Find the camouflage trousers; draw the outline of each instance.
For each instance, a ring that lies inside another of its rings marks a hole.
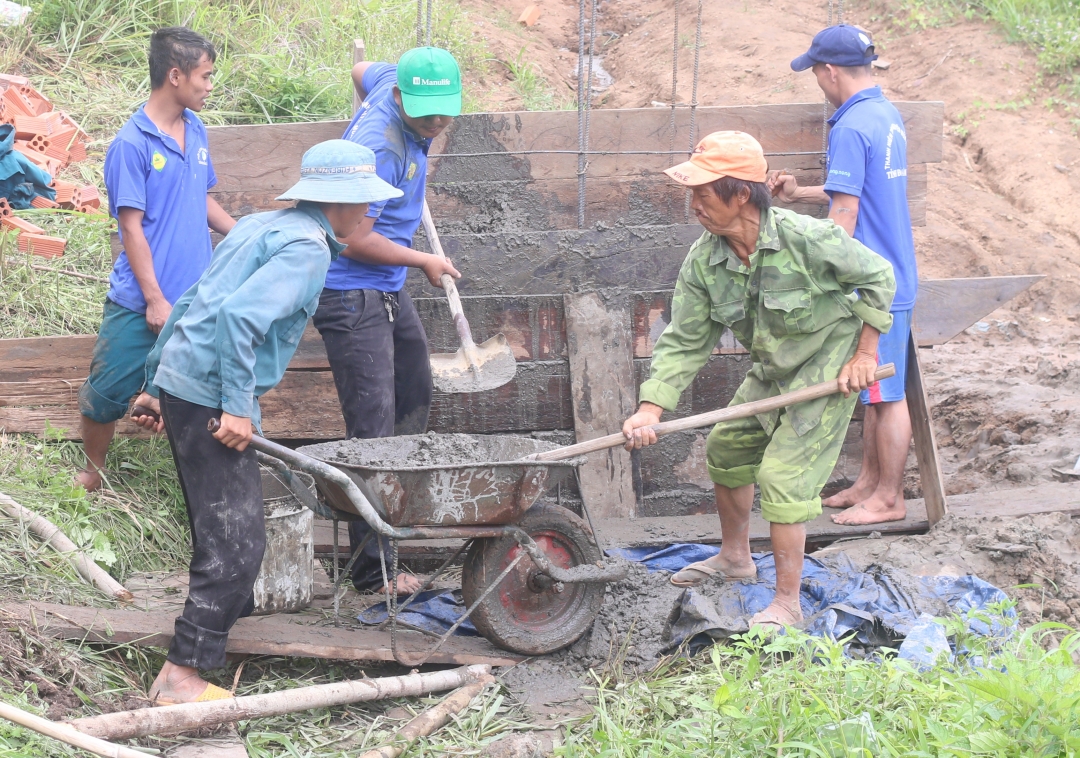
[[[718,423],[707,439],[707,460],[710,477],[715,484],[733,488],[756,482],[760,487],[762,516],[767,522],[789,524],[810,521],[822,513],[820,493],[835,467],[858,396],[854,392],[847,398],[840,394],[829,396],[818,424],[799,437],[793,429],[788,414],[782,410],[771,434],[763,426],[758,416]],[[756,382],[745,382],[732,398],[731,405],[746,402],[745,394],[754,394]]]

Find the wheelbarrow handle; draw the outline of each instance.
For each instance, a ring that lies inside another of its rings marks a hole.
[[[785,394],[737,405],[667,422],[662,422],[649,427],[659,436],[709,426],[722,421],[743,418],[773,411],[794,404],[816,399],[840,392],[837,380],[831,380]],[[527,460],[544,461],[554,461],[624,445],[627,441],[621,432],[533,455]],[[895,364],[889,363],[876,368],[874,379],[878,381],[895,375]]]
[[[388,524],[382,519],[357,485],[343,472],[329,464],[272,442],[258,435],[253,434],[249,443],[250,447],[259,452],[285,462],[295,468],[316,477],[320,477],[339,486],[360,515],[375,532],[392,539],[409,539],[408,534]],[[212,417],[207,424],[207,430],[213,434],[221,427],[218,419]]]

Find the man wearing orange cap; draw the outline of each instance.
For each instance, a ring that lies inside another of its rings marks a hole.
[[[692,209],[705,230],[682,264],[672,303],[671,321],[654,347],[650,377],[639,389],[640,409],[623,424],[628,450],[656,443],[656,434],[648,427],[659,422],[662,411],[675,409],[680,395],[706,361],[727,327],[750,352],[752,365],[730,404],[735,405],[797,390],[824,381],[838,379],[843,392],[751,418],[719,423],[710,433],[707,444],[708,471],[714,484],[723,540],[718,556],[689,565],[671,577],[676,586],[693,586],[711,577],[754,579],[757,573],[749,548],[749,522],[755,483],[760,487],[762,516],[770,523],[777,577],[773,603],[750,619],[751,624],[786,626],[802,620],[799,596],[805,538],[804,524],[821,513],[820,493],[838,458],[858,393],[873,382],[878,337],[892,326],[889,308],[896,287],[891,265],[880,256],[850,237],[832,222],[772,208],[765,158],[759,143],[743,132],[717,132],[702,139],[690,160],[664,172],[693,191]]]

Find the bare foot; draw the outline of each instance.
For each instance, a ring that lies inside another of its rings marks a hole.
[[[751,617],[749,621],[750,627],[759,626],[770,627],[777,630],[787,626],[792,626],[804,620],[801,609],[797,601],[789,604],[779,600],[775,599],[767,608]]]
[[[863,501],[873,495],[874,490],[874,486],[864,486],[857,480],[852,486],[822,500],[822,504],[824,507],[841,509],[853,506]]]
[[[878,496],[874,496],[843,512],[830,516],[833,522],[842,525],[866,525],[903,520],[906,516],[906,507],[903,498],[896,498],[893,503],[889,504]]]
[[[99,489],[102,484],[102,477],[95,468],[88,467],[77,474],[75,484],[84,488],[87,493],[93,492]]]
[[[168,704],[194,702],[211,685],[200,677],[197,669],[178,665],[166,661],[154,682],[149,692],[150,701],[155,704]]]
[[[410,595],[421,587],[421,583],[418,578],[410,574],[399,574],[395,582],[396,595]],[[387,589],[385,584],[376,591],[380,594],[386,594]]]

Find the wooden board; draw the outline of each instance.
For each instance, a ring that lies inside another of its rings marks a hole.
[[[342,137],[347,121],[329,121],[314,123],[208,127],[210,146],[218,179],[217,192],[282,190],[296,181],[303,151],[318,142]],[[464,114],[433,143],[431,153],[468,154],[517,150],[577,150],[577,116],[571,111]],[[767,153],[821,152],[821,106],[817,103],[722,107],[701,107],[696,110],[698,136],[721,129],[739,129],[759,139]],[[496,180],[576,178],[577,155],[551,153],[434,159],[430,177],[433,182],[472,181],[480,174]],[[670,142],[669,112],[665,109],[596,109],[591,115],[591,149],[599,151],[666,150]],[[896,102],[907,127],[909,164],[941,161],[943,102]],[[590,156],[590,176],[637,176],[657,173],[677,161],[680,156],[652,155]],[[676,111],[675,140],[689,149],[690,115],[687,108]],[[775,162],[797,156],[769,156]]]
[[[231,630],[226,650],[231,653],[351,660],[394,661],[388,632],[358,627],[349,619],[343,619],[343,627],[312,624],[312,616],[277,614],[269,616],[241,618]],[[152,612],[129,610],[112,610],[32,602],[5,604],[3,609],[24,621],[30,621],[42,632],[54,638],[105,643],[129,644],[165,648],[172,640],[176,611]],[[452,637],[430,658],[431,663],[466,665],[470,664],[511,665],[524,658],[499,649],[480,637]],[[430,649],[433,638],[410,632],[399,632],[399,649],[415,655]]]
[[[636,409],[637,387],[634,364],[631,307],[627,296],[603,299],[597,292],[565,296],[566,325],[576,442],[582,442],[606,435],[617,429]],[[589,455],[579,470],[579,484],[583,500],[594,516],[634,516],[637,510],[631,458],[620,447]]]
[[[1043,279],[1043,275],[1024,275],[1020,276],[1006,276],[920,280],[915,309],[915,331],[920,347],[944,343]]]
[[[937,449],[930,403],[923,379],[918,350],[914,335],[909,337],[905,391],[921,485],[927,519],[931,526],[941,520],[948,511],[948,507]]]

